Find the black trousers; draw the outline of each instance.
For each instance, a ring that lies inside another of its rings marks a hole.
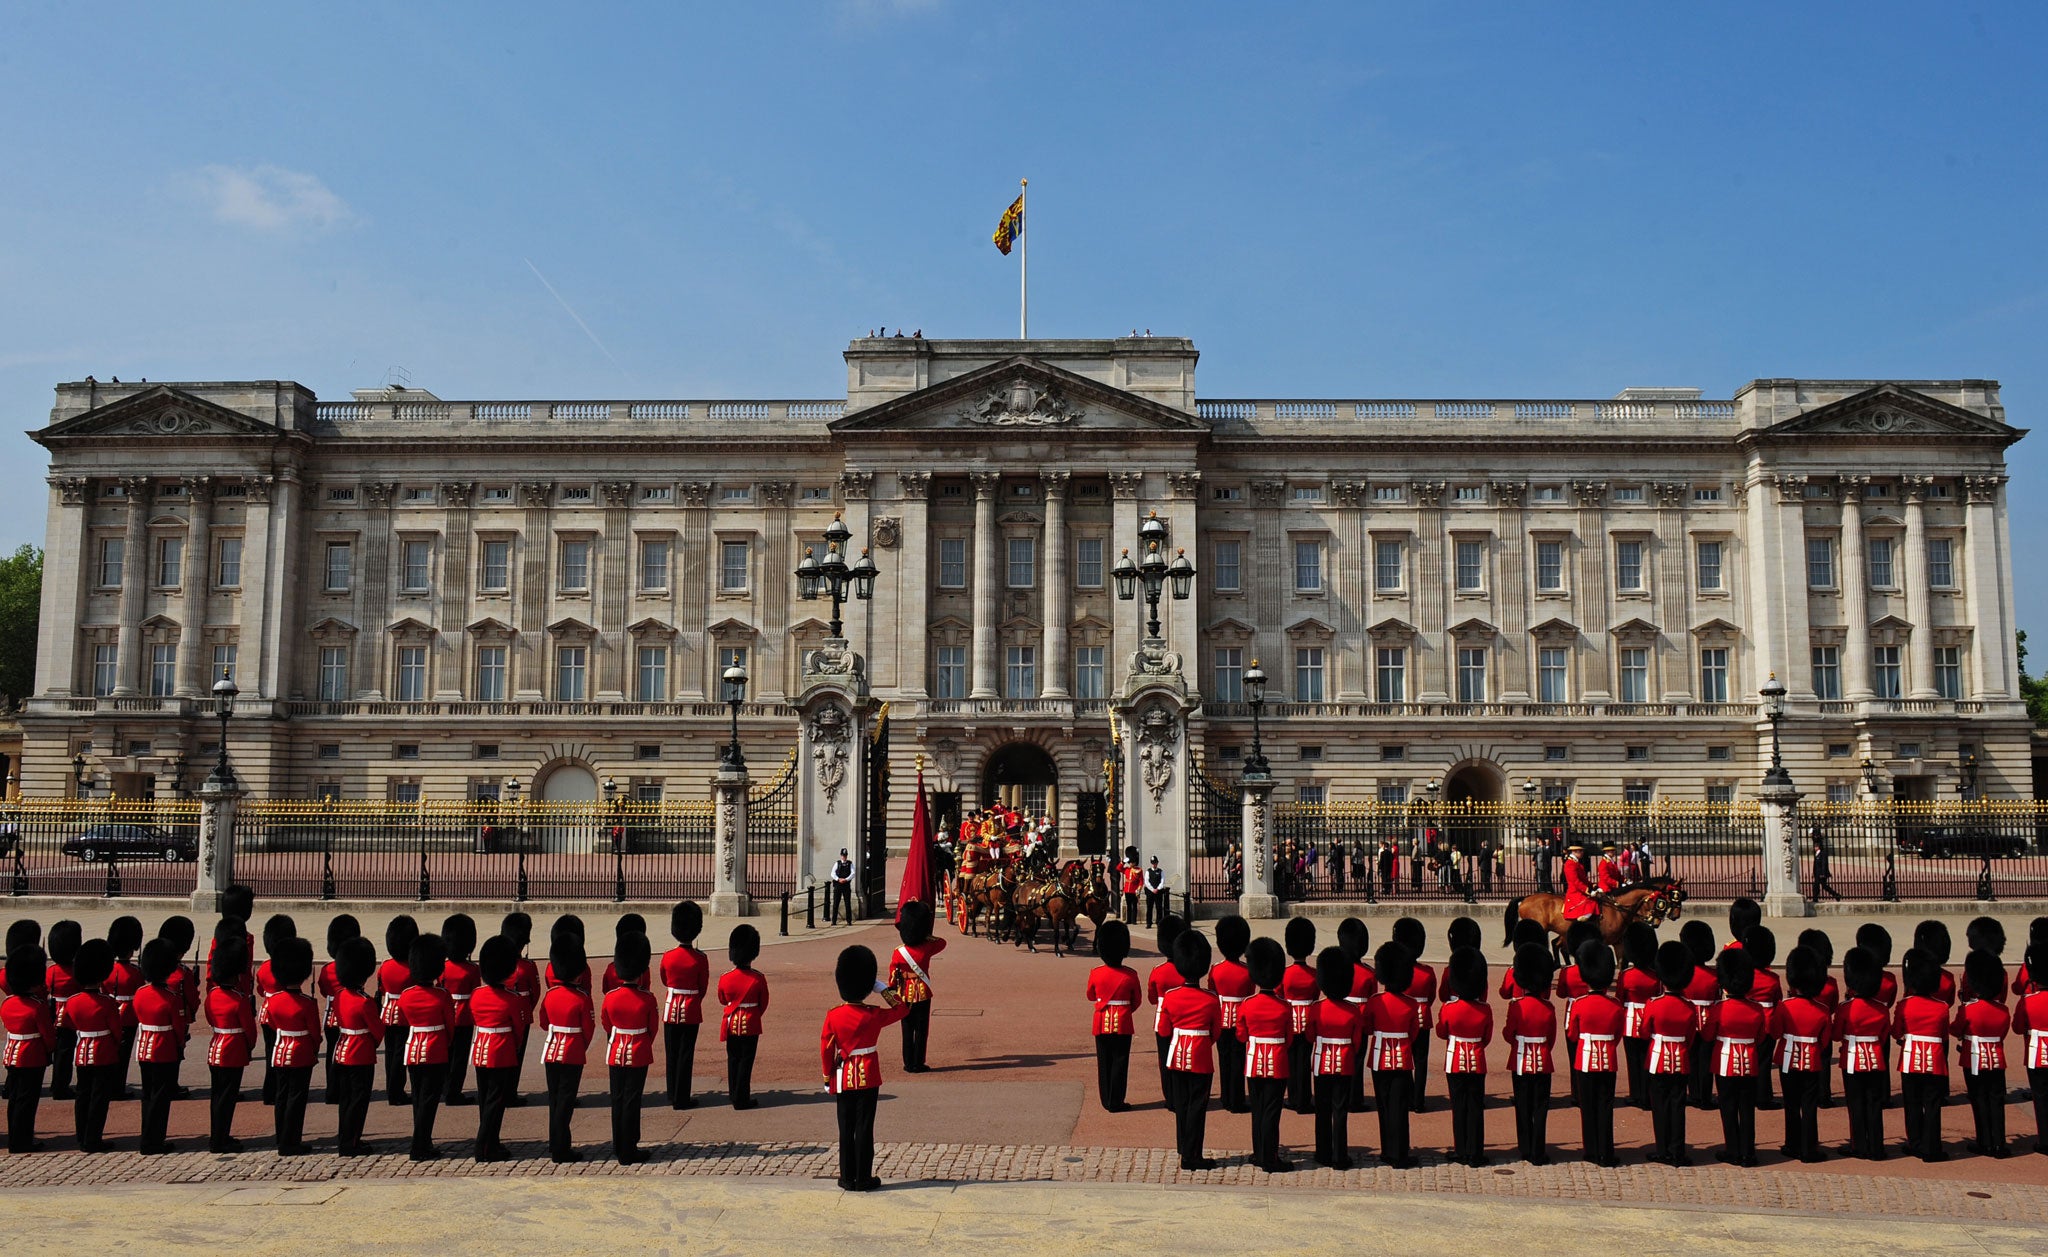
[[[700,1025],[673,1023],[664,1025],[663,1031],[666,1060],[667,1093],[672,1109],[682,1109],[692,1096],[694,1057]]]
[[[1120,916],[1127,924],[1135,922],[1137,915],[1138,898],[1136,892],[1122,892],[1122,910]]]
[[[735,1108],[751,1104],[751,1080],[759,1038],[752,1035],[731,1035],[725,1041],[727,1058],[730,1099]]]
[[[337,1103],[336,1090],[337,1086],[336,1073],[337,1067],[334,1056],[340,1037],[339,1026],[327,1026],[324,1032],[326,1047],[323,1099],[324,1103],[332,1105]]]
[[[839,1144],[839,1187],[848,1190],[861,1190],[873,1176],[874,1146],[874,1125],[880,1089],[871,1087],[838,1092],[835,1098]]]
[[[1471,1167],[1484,1163],[1484,1118],[1485,1074],[1468,1072],[1446,1074],[1446,1080],[1452,1119],[1453,1140],[1452,1159]]]
[[[273,1111],[277,1146],[280,1152],[305,1147],[303,1129],[313,1067],[283,1068],[267,1067],[266,1074],[277,1078]]]
[[[1756,1086],[1759,1108],[1774,1109],[1780,1106],[1775,1094],[1771,1064],[1778,1056],[1779,1039],[1773,1037],[1760,1038],[1756,1046],[1759,1064]]]
[[[178,1065],[174,1062],[138,1062],[141,1085],[140,1118],[140,1147],[145,1150],[158,1148],[165,1143],[171,1104],[177,1083]],[[121,1069],[117,1065],[116,1082]]]
[[[1098,1097],[1105,1110],[1111,1112],[1122,1111],[1126,1106],[1131,1038],[1130,1034],[1104,1034],[1094,1036],[1097,1067]]]
[[[1311,1068],[1313,1044],[1313,1035],[1309,1033],[1296,1034],[1290,1041],[1287,1048],[1289,1075],[1287,1082],[1287,1107],[1296,1113],[1311,1114],[1315,1112]]]
[[[1227,1112],[1240,1113],[1247,1112],[1244,1070],[1246,1052],[1244,1042],[1237,1035],[1234,1029],[1225,1029],[1216,1039],[1218,1089],[1221,1107]]]
[[[2032,1101],[2036,1123],[2036,1152],[2048,1153],[2048,1069],[2028,1069],[2027,1074],[2032,1095]]]
[[[1427,1035],[1419,1031],[1416,1037],[1417,1049],[1414,1054],[1414,1084],[1411,1094],[1413,1112],[1424,1112],[1427,1103],[1426,1090],[1429,1071],[1429,1059]]]
[[[1413,1104],[1412,1091],[1415,1081],[1413,1070],[1373,1070],[1375,1102],[1378,1111],[1382,1160],[1392,1167],[1404,1167],[1410,1163],[1409,1123]]]
[[[269,1106],[275,1102],[277,1069],[272,1063],[275,1058],[276,1030],[265,1025],[261,1030],[263,1041],[264,1078],[261,1089],[262,1102]]]
[[[140,1028],[134,1024],[123,1027],[119,1054],[116,1061],[117,1070],[114,1099],[124,1100],[129,1098],[130,1063],[133,1058],[135,1044]]]
[[[1512,1086],[1519,1160],[1533,1164],[1547,1164],[1547,1123],[1552,1080],[1552,1074],[1514,1074]]]
[[[854,920],[850,882],[840,882],[835,880],[829,883],[828,904],[828,924],[837,924],[843,906],[848,925]]]
[[[925,1067],[931,1014],[931,1005],[929,1000],[912,1003],[901,1024],[902,1030],[903,1057],[905,1068],[920,1070]]]
[[[1782,1085],[1784,1125],[1784,1149],[1787,1155],[1803,1160],[1817,1160],[1821,1156],[1818,1129],[1818,1112],[1821,1084],[1826,1075],[1823,1071],[1788,1071],[1783,1072]]]
[[[1942,1158],[1941,1111],[1946,1085],[1946,1077],[1927,1074],[1901,1074],[1902,1104],[1905,1116],[1907,1150],[1927,1160],[1938,1160]]]
[[[549,1113],[549,1152],[552,1159],[561,1161],[572,1152],[571,1125],[584,1066],[580,1064],[565,1064],[547,1063],[544,1067]]]
[[[517,1085],[518,1071],[516,1066],[492,1068],[479,1067],[476,1071],[478,1102],[478,1129],[475,1143],[476,1153],[501,1152],[503,1147],[500,1137],[504,1113],[509,1099]]]
[[[406,1067],[412,1090],[413,1125],[410,1152],[413,1157],[428,1157],[434,1153],[433,1131],[445,1088],[448,1064],[410,1065]]]
[[[26,1068],[14,1067],[7,1070],[8,1147],[11,1154],[31,1152],[35,1137],[35,1126],[45,1066]]]
[[[1170,913],[1170,892],[1164,889],[1156,891],[1148,889],[1145,891],[1146,905],[1146,924],[1149,928],[1155,924],[1155,919],[1162,919]]]
[[[1758,1089],[1756,1077],[1718,1076],[1716,1090],[1723,1135],[1723,1158],[1739,1165],[1750,1165],[1755,1163],[1755,1119]]]
[[[1712,1054],[1705,1043],[1697,1043],[1691,1057],[1689,1080],[1689,1102],[1694,1108],[1704,1109],[1713,1107],[1713,1084],[1714,1080]]]
[[[1982,1153],[1995,1154],[2003,1151],[2007,1144],[2005,1115],[2006,1071],[2002,1068],[1965,1074],[1966,1089],[1972,1110],[1976,1140]]]
[[[233,1118],[237,1106],[245,1067],[209,1066],[209,1144],[217,1150],[225,1146],[225,1141],[232,1137]]]
[[[1166,1063],[1170,1047],[1170,1035],[1155,1035],[1157,1054],[1160,1089],[1163,1100],[1168,1095],[1168,1085]]]
[[[60,1026],[56,1031],[56,1042],[50,1053],[50,1093],[52,1099],[73,1099],[73,1083],[77,1038],[75,1030]]]
[[[1287,1081],[1279,1079],[1252,1078],[1245,1081],[1251,1118],[1252,1164],[1259,1168],[1269,1168],[1281,1159],[1279,1132]]]
[[[406,1104],[406,1067],[404,1063],[404,1048],[408,1033],[403,1027],[387,1026],[384,1032],[383,1048],[387,1101],[394,1106]]]
[[[1647,1092],[1649,1040],[1645,1038],[1623,1038],[1623,1048],[1628,1076],[1628,1104],[1633,1108],[1644,1109],[1648,1107]]]
[[[1320,1164],[1347,1169],[1351,1163],[1348,1140],[1348,1122],[1354,1079],[1348,1074],[1317,1074],[1313,1081],[1316,1133],[1316,1161]]]
[[[1849,1124],[1849,1151],[1852,1156],[1869,1159],[1878,1159],[1885,1156],[1883,1114],[1888,1091],[1887,1076],[1882,1070],[1844,1074],[1843,1093]]]
[[[474,1041],[474,1026],[461,1026],[450,1028],[450,1050],[442,1101],[449,1105],[461,1104]]]
[[[1207,1107],[1212,1075],[1171,1069],[1167,1073],[1167,1104],[1175,1114],[1176,1142],[1182,1169],[1194,1169],[1203,1158]]]
[[[1613,1070],[1603,1071],[1587,1071],[1579,1074],[1579,1104],[1581,1119],[1582,1146],[1586,1160],[1596,1165],[1612,1164],[1615,1160],[1614,1141],[1614,1111],[1617,1079]]]
[[[100,1151],[105,1149],[103,1133],[117,1071],[113,1065],[92,1066],[75,1065],[74,1125],[79,1147],[87,1151]]]
[[[1673,1073],[1652,1073],[1648,1081],[1648,1096],[1653,1125],[1654,1158],[1666,1162],[1688,1159],[1686,1131],[1687,1108],[1691,1081],[1688,1075]]]
[[[648,1069],[644,1066],[610,1066],[609,1083],[612,1138],[615,1155],[622,1163],[638,1156],[641,1131],[641,1105]],[[751,1044],[753,1036],[742,1036]]]
[[[353,1150],[359,1148],[375,1081],[375,1064],[334,1065],[334,1101],[337,1107],[338,1132],[337,1145],[339,1150]]]

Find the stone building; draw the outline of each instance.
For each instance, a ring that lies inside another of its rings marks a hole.
[[[753,675],[742,731],[758,773],[796,739],[787,706],[830,612],[799,597],[793,569],[838,512],[881,568],[873,599],[848,606],[846,633],[888,711],[898,781],[921,753],[932,788],[968,798],[1004,789],[1092,826],[1110,731],[1106,707],[1142,631],[1143,602],[1116,600],[1111,568],[1153,512],[1199,571],[1193,598],[1164,603],[1165,637],[1202,699],[1189,736],[1209,771],[1227,777],[1252,741],[1242,677],[1254,659],[1272,676],[1263,729],[1284,802],[1394,800],[1434,779],[1448,798],[1741,799],[1770,744],[1754,695],[1774,670],[1792,691],[1783,744],[1795,778],[1811,793],[1954,798],[1972,758],[1979,793],[2028,794],[2029,732],[2019,697],[2004,450],[2016,439],[1992,381],[1755,380],[1721,402],[1689,389],[1628,389],[1610,401],[1209,400],[1197,397],[1195,347],[1184,339],[941,341],[899,337],[851,342],[843,401],[461,402],[395,386],[326,402],[290,381],[61,385],[42,442],[52,458],[38,692],[25,713],[24,789],[46,797],[71,790],[76,756],[123,797],[166,791],[180,758],[200,764],[217,737],[204,694],[225,667],[243,691],[230,748],[246,781],[278,797],[488,797],[513,777],[535,798],[587,798],[607,775],[639,797],[702,797],[727,725],[716,678],[735,659]]]

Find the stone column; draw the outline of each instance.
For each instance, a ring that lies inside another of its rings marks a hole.
[[[970,473],[975,495],[975,551],[973,581],[972,670],[970,697],[975,699],[994,698],[1000,694],[997,679],[997,635],[999,562],[996,510],[1001,477],[996,471],[978,471]]]
[[[857,659],[844,640],[829,640],[815,652],[796,703],[799,723],[797,772],[798,888],[808,885],[825,886],[839,850],[845,848],[855,865],[857,885],[864,884],[865,853],[861,839],[867,806],[869,710],[866,681]]]
[[[439,486],[443,511],[441,579],[437,591],[439,633],[432,649],[445,657],[431,673],[435,683],[430,697],[445,701],[460,701],[470,681],[466,660],[470,640],[466,630],[470,593],[476,575],[471,557],[474,531],[474,518],[471,507],[475,486],[471,481],[444,482]]]
[[[1607,484],[1603,482],[1575,482],[1569,487],[1576,500],[1578,537],[1584,556],[1572,585],[1573,606],[1582,629],[1576,660],[1578,696],[1582,701],[1603,702],[1611,698],[1610,637],[1601,628],[1624,617],[1615,603],[1612,571],[1614,542],[1607,529]],[[1533,699],[1538,679],[1533,643],[1526,634],[1518,644],[1525,654]]]
[[[898,693],[911,700],[927,698],[932,657],[928,644],[929,600],[934,575],[930,568],[932,554],[928,500],[931,476],[927,471],[899,471],[896,476],[899,501],[899,543],[895,562],[884,566],[877,590],[896,590],[894,605],[879,609],[879,623],[893,625],[894,674],[880,671],[886,664],[879,649],[871,649],[876,684],[889,685],[891,676]],[[883,564],[887,554],[877,554],[877,563]]]
[[[124,534],[124,561],[118,611],[117,644],[118,669],[113,694],[118,696],[137,694],[143,675],[139,630],[145,604],[149,565],[147,521],[152,485],[148,478],[132,477],[121,481],[127,498]],[[88,564],[98,564],[98,554],[87,555]],[[87,583],[97,583],[96,570]]]
[[[1934,680],[1933,653],[1933,633],[1925,519],[1925,494],[1932,477],[1908,476],[1901,479],[1906,496],[1905,569],[1907,619],[1912,626],[1907,653],[1907,685],[1904,697],[1911,699],[1931,699],[1937,696]]]
[[[1280,916],[1280,903],[1272,888],[1272,860],[1268,849],[1270,844],[1270,796],[1275,784],[1270,775],[1246,773],[1242,781],[1241,824],[1242,835],[1240,845],[1244,873],[1239,914],[1249,919],[1273,918]]]
[[[1138,551],[1137,532],[1143,518],[1144,471],[1110,471],[1108,475],[1113,501],[1109,543],[1106,547],[1105,561],[1112,567],[1126,549],[1131,549],[1134,563],[1143,557]],[[1126,601],[1113,597],[1114,581],[1107,569],[1104,579],[1112,596],[1109,606],[1112,623],[1111,657],[1126,657],[1144,638],[1144,602],[1142,596]]]
[[[1072,592],[1067,560],[1070,543],[1067,532],[1066,512],[1070,473],[1065,470],[1049,470],[1041,473],[1045,504],[1043,583],[1043,654],[1041,695],[1050,698],[1064,698],[1070,695],[1069,679],[1071,660],[1069,637]]]
[[[304,639],[300,611],[305,586],[311,582],[300,579],[304,548],[298,510],[303,487],[297,467],[277,467],[271,492],[270,520],[272,569],[265,577],[265,625],[260,644],[261,661],[260,692],[271,700],[290,696]],[[324,585],[324,561],[321,574],[313,579]]]
[[[84,605],[89,593],[89,581],[73,578],[67,591],[58,589],[54,583],[42,601],[36,669],[35,693],[63,697],[77,693],[81,680],[78,661]],[[45,571],[83,573],[88,559],[89,534],[87,501],[93,483],[85,477],[51,475],[46,520]]]
[[[752,670],[757,694],[768,700],[787,697],[786,683],[791,674],[787,652],[797,649],[789,637],[796,566],[792,511],[796,488],[794,481],[767,481],[758,486],[764,506],[760,590],[757,600],[763,633],[755,642],[760,659]],[[857,549],[846,557],[849,564],[857,556]],[[850,616],[855,613],[851,604],[844,611]],[[856,532],[854,546],[863,534]]]
[[[178,653],[176,691],[180,697],[203,697],[211,692],[203,646],[211,581],[211,541],[210,530],[214,483],[212,477],[198,476],[185,478],[189,517],[181,585],[181,623]]]
[[[1185,893],[1188,888],[1188,814],[1193,762],[1187,731],[1193,708],[1176,654],[1143,646],[1131,656],[1129,669],[1113,705],[1121,729],[1123,798],[1117,804],[1124,808],[1126,845],[1136,845],[1142,859],[1158,856],[1169,890]]]
[[[1248,552],[1241,555],[1241,579],[1256,634],[1245,656],[1246,663],[1257,659],[1274,663],[1268,673],[1280,680],[1280,693],[1292,694],[1291,658],[1285,650],[1285,598],[1294,581],[1291,553],[1287,553],[1281,506],[1288,485],[1281,479],[1252,481],[1250,488],[1254,510]],[[1122,534],[1135,544],[1135,524],[1130,532]],[[1134,562],[1143,556],[1134,554]]]
[[[1841,571],[1838,577],[1842,591],[1843,613],[1846,624],[1846,638],[1842,668],[1844,676],[1843,697],[1851,701],[1868,701],[1872,696],[1867,548],[1864,534],[1862,504],[1868,476],[1842,476],[1839,482],[1841,533]]]
[[[197,879],[190,906],[196,914],[218,915],[222,893],[234,882],[234,823],[237,806],[246,791],[231,777],[210,776],[202,785],[199,792],[201,803],[198,838]]]
[[[604,506],[602,535],[596,538],[592,564],[591,610],[597,634],[590,663],[591,695],[598,701],[626,701],[636,676],[636,661],[630,657],[633,647],[625,631],[637,576],[635,550],[637,542],[629,523],[634,490],[633,482],[608,482],[597,486]]]
[[[2004,549],[2000,539],[1998,503],[2005,477],[1997,475],[1969,476],[1962,481],[1967,498],[1964,548],[1965,614],[1973,630],[1970,645],[1975,684],[1968,691],[1973,698],[2010,699],[2017,689],[2007,663],[2014,656],[2009,567],[2000,557]]]
[[[1767,916],[1801,918],[1813,915],[1812,904],[1803,897],[1799,875],[1797,809],[1801,794],[1788,782],[1784,784],[1766,784],[1759,789],[1758,796],[1764,831],[1764,860],[1766,875],[1766,893],[1763,906]]]
[[[392,553],[392,503],[398,486],[392,482],[366,482],[360,487],[368,503],[363,522],[358,572],[362,593],[361,602],[363,623],[355,638],[356,657],[351,670],[351,685],[366,699],[379,700],[395,688],[389,666],[390,638],[388,627],[393,618],[393,593],[399,578],[393,569],[403,557]]]
[[[276,697],[275,692],[264,689],[263,680],[266,670],[263,648],[270,625],[272,583],[277,578],[272,540],[273,494],[276,482],[271,475],[246,476],[246,498],[236,680],[244,695],[251,699]]]
[[[749,776],[744,769],[721,768],[713,779],[715,868],[709,911],[712,916],[738,917],[752,915],[747,876]]]
[[[1336,635],[1332,647],[1336,684],[1330,696],[1338,702],[1374,702],[1374,644],[1366,633],[1373,621],[1369,544],[1366,521],[1367,482],[1361,481],[1334,481],[1329,488],[1335,505],[1326,575],[1330,624]]]
[[[670,662],[680,686],[677,695],[683,701],[706,701],[708,676],[713,670],[714,648],[705,627],[713,621],[708,612],[715,555],[709,525],[710,482],[688,482],[677,486],[682,516],[677,539],[679,561],[677,575],[675,658]],[[717,677],[710,678],[708,697],[715,698],[721,693]]]

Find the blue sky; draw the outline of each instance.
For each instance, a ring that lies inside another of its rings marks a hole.
[[[956,0],[846,0],[750,5],[76,5],[15,2],[0,9],[0,428],[0,544],[41,540],[44,459],[17,431],[44,423],[57,380],[291,377],[333,397],[403,367],[415,384],[452,397],[831,396],[843,391],[843,342],[880,324],[947,336],[1013,335],[1016,272],[987,240],[1020,175],[1031,177],[1033,330],[1040,335],[1113,335],[1137,326],[1196,338],[1206,396],[1602,396],[1635,384],[1694,384],[1719,397],[1757,376],[1999,377],[2013,422],[2032,427],[2047,386],[2048,263],[2042,240],[2048,128],[2048,9],[2035,5],[966,4]],[[2043,433],[2013,452],[2015,549],[2024,556],[2048,540]],[[2048,599],[2021,569],[2021,621],[2048,636]]]

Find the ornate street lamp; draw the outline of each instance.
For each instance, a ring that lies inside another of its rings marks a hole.
[[[1877,797],[1882,784],[1876,762],[1866,755],[1861,761],[1862,779],[1867,793],[1873,798]]]
[[[172,779],[170,784],[174,794],[181,799],[185,797],[189,789],[187,778],[190,768],[188,758],[181,752],[174,760],[171,765]]]
[[[799,598],[813,601],[825,592],[831,597],[830,638],[843,638],[841,612],[842,606],[849,594],[860,601],[871,598],[878,569],[866,548],[856,561],[849,565],[843,555],[852,533],[838,514],[823,534],[828,548],[822,561],[808,550],[795,570],[798,581]]]
[[[626,889],[623,865],[623,857],[626,841],[620,802],[618,797],[619,787],[615,779],[607,775],[602,781],[602,791],[606,811],[611,827],[610,836],[615,858],[615,902],[623,902],[626,896]]]
[[[1781,754],[1779,725],[1785,713],[1787,688],[1772,672],[1760,690],[1763,713],[1770,722],[1772,739],[1771,752],[1771,766],[1762,779],[1764,786],[1789,787],[1793,784],[1788,771],[1784,767]]]
[[[1970,799],[1974,794],[1977,786],[1979,766],[1977,757],[1974,751],[1965,749],[1959,755],[1959,796],[1964,799]]]
[[[1270,777],[1270,765],[1262,750],[1261,714],[1265,701],[1265,691],[1268,678],[1255,658],[1242,677],[1245,696],[1253,717],[1253,746],[1251,755],[1244,763],[1242,772],[1245,777]]]
[[[721,769],[740,771],[746,767],[739,740],[738,721],[739,710],[745,695],[748,678],[746,671],[742,666],[735,664],[726,668],[722,675],[724,698],[730,713],[730,739],[721,756]]]
[[[1170,563],[1164,556],[1163,547],[1167,534],[1166,527],[1154,511],[1140,526],[1138,534],[1143,559],[1134,563],[1128,549],[1124,549],[1112,572],[1119,600],[1133,600],[1139,584],[1143,584],[1148,610],[1147,638],[1160,639],[1159,600],[1170,578],[1172,586],[1172,598],[1184,601],[1191,595],[1196,569],[1181,549]]]
[[[211,780],[222,787],[233,786],[234,780],[228,757],[228,727],[239,691],[228,670],[223,668],[222,677],[211,686],[216,716],[220,723],[220,737],[216,764]]]
[[[517,776],[509,776],[504,780],[500,799],[511,804],[513,825],[500,827],[513,842],[516,854],[516,881],[515,896],[517,901],[524,901],[528,898],[529,886],[525,859],[527,845],[524,834],[523,817],[520,811],[522,784]]]
[[[75,753],[72,763],[76,797],[82,800],[87,797],[91,786],[91,781],[83,751]]]

